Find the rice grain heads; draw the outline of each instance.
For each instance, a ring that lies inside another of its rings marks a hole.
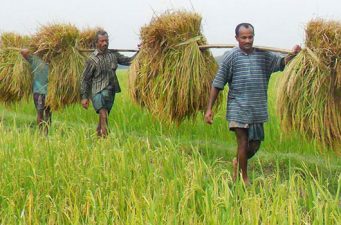
[[[26,60],[21,56],[19,49],[29,46],[29,37],[20,35],[15,33],[2,33],[1,36],[0,59],[0,101],[6,104],[14,103],[23,99],[27,100],[30,95],[32,91],[32,78],[30,66]]]
[[[95,48],[95,40],[97,31],[104,30],[104,29],[100,27],[95,27],[97,28],[87,28],[81,31],[80,34],[78,46],[83,49],[91,49]]]
[[[80,32],[75,26],[68,24],[51,24],[53,25],[42,26],[33,38],[32,45],[37,49],[37,53],[44,61],[49,62],[49,76],[48,91],[46,103],[54,111],[58,110],[69,105],[80,101],[80,77],[84,67],[85,59],[85,55],[81,54],[77,49],[77,44],[80,38]]]
[[[310,21],[306,28],[306,48],[298,55],[293,60],[287,67],[280,82],[279,94],[277,99],[278,111],[283,127],[288,130],[294,129],[319,142],[325,146],[331,147],[339,154],[341,154],[341,68],[340,64],[341,56],[341,23],[338,21],[327,21],[320,19]]]
[[[217,65],[214,58],[209,51],[200,51],[199,46],[207,43],[201,32],[201,17],[196,13],[178,11],[176,12],[167,12],[159,16],[155,16],[149,24],[141,28],[140,37],[142,45],[140,51],[134,60],[130,68],[129,81],[131,95],[135,102],[146,108],[155,116],[162,120],[179,124],[187,118],[193,120],[196,116],[197,112],[206,108],[212,80],[217,70]]]

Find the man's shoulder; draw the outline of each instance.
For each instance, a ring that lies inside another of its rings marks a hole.
[[[28,62],[33,66],[39,66],[41,65],[48,66],[48,65],[43,59],[36,55],[31,54],[31,55],[28,56]]]
[[[239,48],[235,47],[227,51],[223,54],[223,58],[222,62],[226,63],[232,61],[235,56],[236,58],[237,54],[238,56]]]
[[[95,51],[91,53],[90,53],[87,60],[89,64],[90,63],[95,63],[95,65],[98,61],[99,60],[97,56],[97,52]]]
[[[281,55],[274,52],[267,50],[256,48],[255,49],[255,53],[258,55],[268,57],[274,57],[279,56]]]

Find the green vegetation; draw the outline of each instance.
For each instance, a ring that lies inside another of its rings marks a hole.
[[[52,127],[48,138],[42,137],[35,126],[35,110],[32,102],[14,105],[9,108],[1,107],[0,138],[0,224],[7,224],[341,224],[341,201],[340,197],[341,185],[341,158],[337,157],[333,151],[327,151],[317,143],[306,140],[299,133],[293,132],[286,134],[281,131],[274,107],[276,91],[275,83],[280,74],[275,75],[271,80],[269,94],[270,121],[265,125],[266,139],[259,152],[250,162],[251,185],[245,188],[241,182],[232,183],[231,174],[232,166],[231,161],[235,154],[236,145],[233,135],[228,131],[224,108],[219,109],[212,126],[205,125],[202,118],[198,117],[195,122],[187,121],[178,126],[160,123],[147,112],[131,102],[127,88],[127,71],[119,72],[119,78],[123,92],[116,96],[114,108],[109,120],[111,132],[106,140],[98,140],[94,131],[98,120],[97,116],[92,109],[85,111],[78,105],[68,107],[61,112],[54,113]]]

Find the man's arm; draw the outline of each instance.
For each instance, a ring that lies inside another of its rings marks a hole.
[[[23,50],[22,48],[20,52],[23,57],[27,60],[29,60],[29,58],[30,54],[31,54],[29,49],[24,48]]]
[[[89,105],[89,101],[91,85],[92,81],[93,75],[95,68],[91,60],[89,59],[86,63],[85,69],[84,69],[81,82],[81,103],[83,107],[83,108],[87,109]]]
[[[213,123],[213,114],[212,109],[220,91],[224,89],[224,87],[227,83],[232,81],[232,70],[231,72],[232,66],[233,56],[233,52],[232,50],[230,51],[224,55],[224,58],[214,79],[212,83],[209,100],[207,108],[204,119],[206,123],[211,124]]]
[[[278,71],[282,71],[284,70],[286,65],[301,51],[301,47],[299,45],[295,45],[292,50],[292,52],[285,56],[276,54],[272,52],[268,52],[269,61],[268,68],[268,75],[270,78],[271,74],[272,74]]]
[[[286,66],[297,54],[301,51],[301,47],[299,45],[295,45],[292,50],[292,52],[287,55],[284,59],[284,62]]]
[[[205,119],[204,117],[206,123],[211,124],[213,123],[213,114],[212,109],[217,98],[219,93],[221,90],[213,86],[211,88],[209,100],[207,108],[205,115]]]
[[[115,54],[117,58],[118,62],[118,64],[122,65],[129,66],[134,58],[135,58],[138,53],[138,52],[133,55],[134,56],[128,57],[123,55],[117,52]]]

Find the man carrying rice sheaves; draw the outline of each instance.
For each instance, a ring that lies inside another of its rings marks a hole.
[[[238,167],[241,171],[243,180],[247,185],[249,182],[247,171],[247,161],[255,155],[264,139],[264,132],[263,123],[267,121],[268,117],[267,106],[267,96],[268,84],[271,74],[277,71],[282,71],[287,63],[302,49],[299,45],[294,46],[292,52],[285,57],[275,54],[271,52],[253,48],[254,34],[254,27],[248,23],[240,23],[235,29],[235,37],[238,42],[239,46],[226,53],[218,71],[213,81],[208,106],[205,115],[205,121],[209,124],[213,124],[213,117],[212,108],[219,93],[228,82],[229,88],[226,118],[229,123],[229,129],[236,133],[237,145],[237,155],[233,162],[233,179],[236,180],[238,172]]]
[[[107,32],[102,30],[96,33],[95,43],[96,47],[95,51],[91,53],[86,63],[81,82],[81,103],[83,108],[87,109],[89,105],[89,99],[91,99],[93,106],[97,114],[99,114],[99,120],[97,128],[97,135],[100,137],[106,137],[108,133],[107,126],[108,128],[108,116],[114,103],[115,95],[121,91],[119,83],[116,74],[116,70],[119,64],[129,66],[134,56],[128,57],[124,56],[119,53],[108,50],[109,41]]]
[[[28,61],[31,66],[33,75],[33,97],[35,106],[37,113],[37,122],[39,129],[47,135],[48,133],[48,128],[51,123],[51,119],[52,113],[49,107],[45,105],[45,101],[47,93],[48,83],[48,64],[41,59],[37,56],[30,53],[29,49],[22,49],[21,52],[22,56]]]

